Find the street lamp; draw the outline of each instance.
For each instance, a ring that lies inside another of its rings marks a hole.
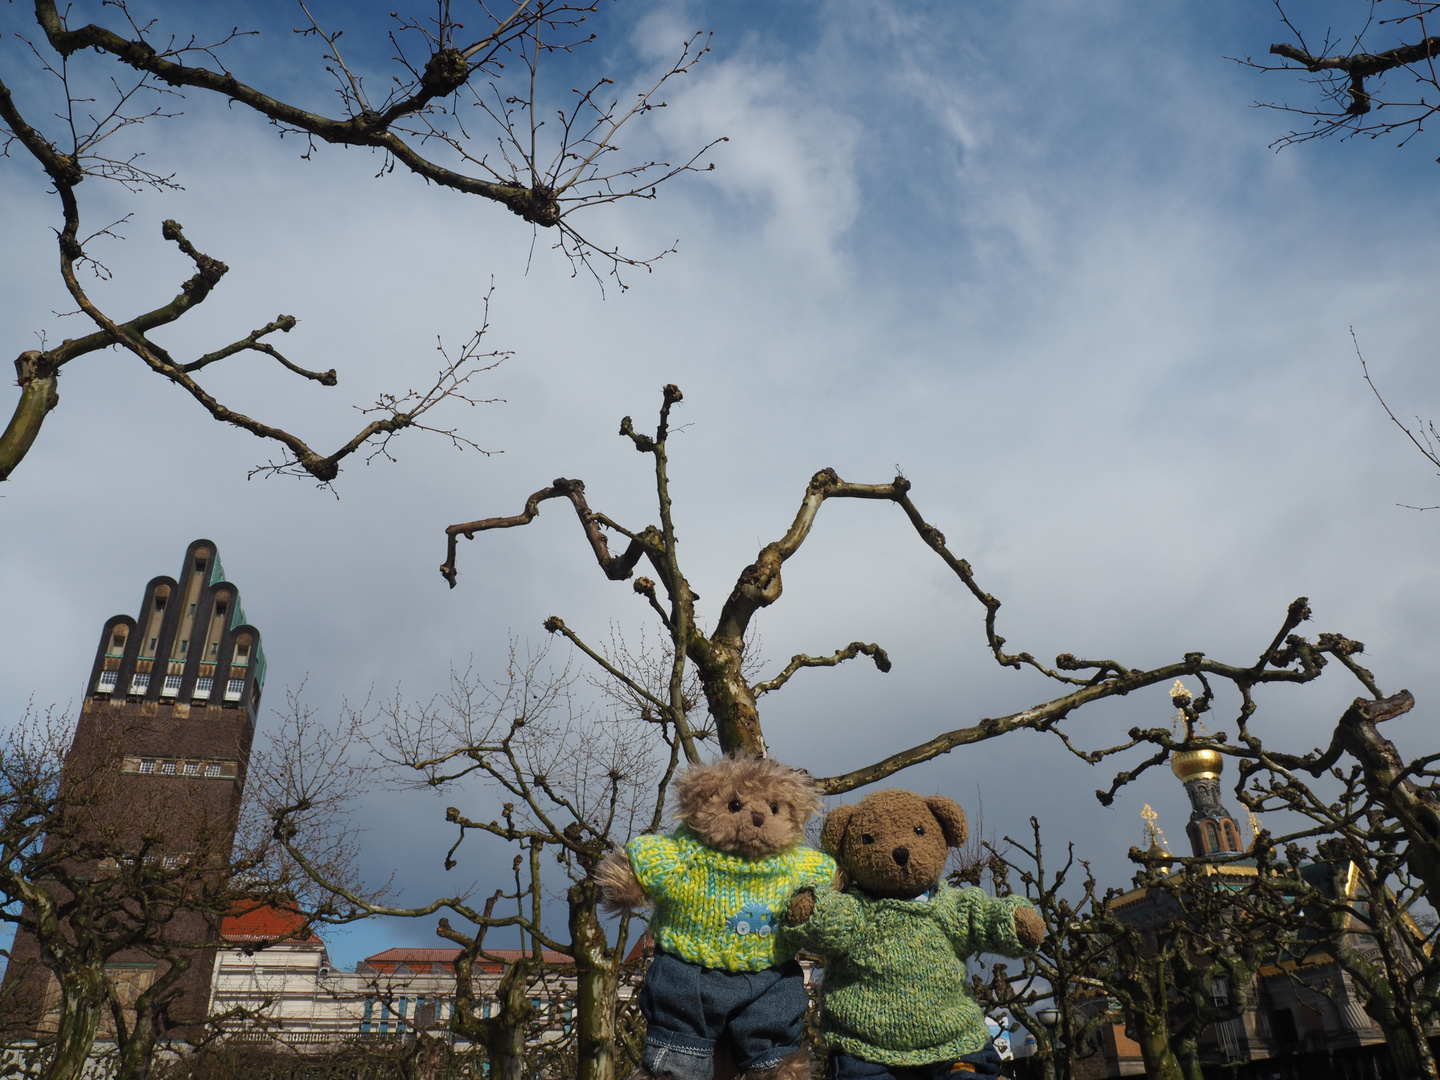
[[[1055,1080],[1056,1074],[1055,1054],[1058,1049],[1058,1040],[1055,1033],[1060,1020],[1060,1012],[1051,1005],[1034,1012],[1035,1017],[1046,1030],[1049,1046],[1049,1051],[1042,1060],[1042,1064],[1045,1080]]]

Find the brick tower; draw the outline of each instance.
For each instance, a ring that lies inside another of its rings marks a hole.
[[[224,866],[230,860],[265,671],[260,634],[246,619],[238,590],[225,576],[215,544],[203,539],[190,543],[178,578],[158,577],[147,583],[139,617],[113,616],[103,627],[71,747],[64,764],[66,781],[81,775],[91,796],[85,828],[111,856],[74,862],[77,877],[100,881],[126,858],[166,868],[197,861],[208,867]],[[40,961],[39,942],[23,928],[17,934],[0,996],[7,1035],[53,1031],[60,986]],[[169,1014],[176,1025],[205,1015],[214,953],[193,954]],[[137,951],[111,956],[106,975],[133,998],[157,977],[154,958]],[[178,941],[215,941],[217,919],[181,909],[168,924]]]

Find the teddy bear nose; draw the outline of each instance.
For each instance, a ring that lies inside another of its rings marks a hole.
[[[751,819],[754,826],[759,827],[763,826],[765,822],[765,818],[764,814],[758,811],[751,811]]]
[[[902,867],[907,866],[910,853],[906,847],[898,847],[893,850],[892,855],[895,861]]]

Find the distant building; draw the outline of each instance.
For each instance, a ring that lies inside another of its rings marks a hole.
[[[1300,963],[1279,959],[1261,969],[1247,987],[1231,987],[1217,979],[1210,992],[1218,1005],[1239,994],[1245,1005],[1239,1017],[1211,1025],[1199,1043],[1205,1068],[1222,1067],[1232,1080],[1304,1080],[1311,1077],[1342,1076],[1359,1080],[1389,1076],[1389,1061],[1383,1033],[1366,1015],[1351,979],[1331,957],[1319,953]],[[1212,749],[1174,753],[1170,766],[1190,797],[1192,812],[1186,830],[1196,859],[1227,858],[1204,868],[1218,885],[1242,886],[1255,880],[1258,870],[1253,860],[1232,858],[1244,852],[1239,827],[1219,797],[1223,757]],[[1106,1025],[1098,1034],[1099,1053],[1080,1061],[1081,1077],[1145,1076],[1140,1046],[1126,1034],[1124,1024]],[[1113,901],[1119,916],[1141,929],[1171,919],[1174,899],[1161,890],[1138,888]],[[1325,892],[1356,896],[1355,867],[1319,862],[1300,867],[1301,876]],[[1149,855],[1169,857],[1152,811],[1146,806]],[[1358,932],[1352,935],[1358,948],[1366,948],[1366,939]]]
[[[198,855],[220,866],[229,861],[265,675],[265,659],[258,630],[247,621],[237,587],[226,579],[215,543],[201,539],[188,546],[178,578],[156,577],[146,585],[139,616],[115,615],[103,627],[65,770],[66,780],[83,776],[96,793],[89,819],[115,857],[75,866],[76,873],[94,878],[118,867],[117,859],[139,849],[146,832],[163,838],[145,857],[171,867]],[[27,1038],[53,1031],[59,1008],[59,985],[41,962],[38,941],[23,928],[17,933],[0,994],[0,1022],[7,1037]],[[183,975],[169,1016],[178,1026],[204,1017],[209,1001],[213,951],[205,950]],[[113,982],[132,1000],[156,979],[158,962],[141,950],[115,955],[108,969]],[[170,923],[176,941],[217,941],[219,920],[181,910]]]
[[[225,946],[217,954],[210,1007],[213,1015],[231,1014],[224,1024],[230,1040],[279,1043],[302,1051],[318,1051],[357,1039],[405,1037],[415,1031],[445,1027],[454,1009],[456,948],[391,948],[365,958],[352,973],[334,969],[322,940],[302,931],[303,918],[263,907],[226,919],[221,930]],[[575,979],[565,970],[573,964],[569,956],[544,949],[545,972],[529,991],[539,1013],[537,1028],[555,1037],[567,1033]],[[507,965],[523,956],[519,950],[487,949],[488,957],[477,959],[472,970],[482,1016],[490,1016],[495,990]],[[274,941],[287,935],[294,937],[251,953],[245,951],[246,942]]]

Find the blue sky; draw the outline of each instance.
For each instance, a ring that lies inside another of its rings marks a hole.
[[[1437,277],[1434,145],[1323,141],[1274,152],[1289,119],[1254,102],[1307,99],[1301,82],[1234,64],[1285,36],[1271,8],[1254,3],[771,3],[606,5],[596,43],[551,76],[561,93],[586,75],[611,74],[623,93],[647,83],[695,29],[714,30],[712,54],[621,142],[634,158],[680,156],[723,134],[711,172],[674,181],[656,200],[590,211],[585,229],[630,251],[679,250],[605,296],[505,211],[378,169],[370,153],[322,147],[312,160],[246,112],[190,96],[181,116],[132,136],[185,190],[158,196],[83,185],[87,221],[135,216],[103,254],[116,276],[96,292],[118,311],[168,295],[187,270],[158,235],[165,216],[233,269],[211,299],[161,340],[198,354],[286,311],[301,321],[284,342],[296,363],[340,370],[338,388],[301,386],[247,357],[210,380],[228,401],[330,447],[351,434],[355,405],[428,376],[437,336],[452,347],[473,332],[492,277],[492,342],[516,354],[483,385],[500,403],[452,414],[492,458],[406,435],[394,463],[350,464],[332,496],[302,481],[245,479],[267,448],[218,426],[124,355],[99,354],[68,368],[39,445],[0,494],[0,711],[14,719],[29,701],[77,704],[103,620],[136,609],[146,580],[175,570],[188,540],[214,538],[270,654],[267,708],[298,685],[321,712],[395,688],[428,698],[455,663],[499,666],[509,638],[538,640],[551,613],[593,640],[644,622],[629,588],[603,581],[565,513],[463,546],[459,589],[439,579],[446,523],[518,510],[525,496],[560,475],[585,478],[592,505],[637,526],[654,519],[643,461],[613,435],[620,416],[652,417],[666,381],[686,392],[672,453],[683,560],[702,598],[721,598],[758,547],[783,531],[812,472],[827,465],[854,481],[886,481],[902,467],[918,504],[1005,604],[1000,623],[1012,646],[1157,664],[1195,649],[1241,663],[1267,644],[1291,599],[1310,596],[1316,624],[1364,640],[1382,686],[1414,690],[1420,704],[1391,734],[1407,753],[1434,749],[1424,721],[1434,695],[1435,517],[1395,505],[1436,501],[1433,475],[1388,422],[1359,376],[1350,326],[1398,413],[1433,416]],[[765,728],[776,755],[822,774],[849,769],[938,732],[1043,700],[1047,688],[987,659],[980,613],[891,507],[829,505],[759,626],[769,667],[860,638],[884,644],[896,666],[804,673],[766,705]],[[1031,813],[1119,883],[1147,801],[1177,843],[1189,808],[1173,778],[1151,776],[1104,810],[1092,798],[1113,770],[1089,768],[1039,736],[1020,735],[948,755],[898,780],[984,806],[987,829],[1020,836]],[[9,355],[74,332],[54,266],[54,203],[29,159],[0,159],[0,336]],[[443,873],[445,802],[377,792],[356,811],[368,831],[363,870],[421,901],[468,873],[488,892],[488,860]],[[292,34],[299,10],[280,3],[227,7],[226,21],[263,30],[228,53],[237,74],[318,108],[330,99],[315,43]],[[1261,698],[1269,733],[1302,748],[1319,741],[1356,689],[1331,673],[1314,686]],[[388,79],[384,24],[355,5],[311,5],[360,68]],[[1092,744],[1170,711],[1161,690],[1075,717],[1070,731]],[[45,92],[11,32],[29,31],[23,6],[0,10],[5,77],[24,107]],[[430,944],[429,928],[392,922],[335,938],[342,963],[397,943]],[[1306,5],[1306,17],[1344,28],[1363,4]],[[161,24],[190,32],[189,6],[159,4]],[[477,813],[494,798],[479,787],[463,795]]]

